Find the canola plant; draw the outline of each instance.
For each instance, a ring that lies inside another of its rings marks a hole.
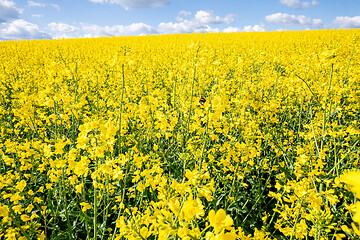
[[[360,64],[359,29],[285,32],[184,34],[80,39],[13,41],[0,41],[0,239],[208,239],[355,239],[359,237],[360,206],[356,199],[360,197],[359,151],[360,141]]]

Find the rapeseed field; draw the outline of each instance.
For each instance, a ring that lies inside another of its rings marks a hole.
[[[181,239],[185,240],[202,239],[212,240],[219,239],[360,239],[360,174],[359,170],[360,122],[360,30],[343,30],[296,31],[290,32],[186,34],[80,39],[12,41],[0,41],[0,239]]]

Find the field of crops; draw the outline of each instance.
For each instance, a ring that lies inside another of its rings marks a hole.
[[[359,169],[360,123],[360,29],[290,32],[190,34],[82,39],[17,41],[0,41],[0,239],[228,239],[358,239],[360,218],[360,176],[355,169]]]

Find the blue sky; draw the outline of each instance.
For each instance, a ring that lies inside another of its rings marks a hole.
[[[71,38],[86,37],[118,36],[203,32],[227,32],[297,30],[320,29],[360,28],[360,0],[221,0],[217,1],[209,0],[0,0],[0,40]]]

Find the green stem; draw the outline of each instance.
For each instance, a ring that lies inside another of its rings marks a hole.
[[[263,194],[266,189],[266,187],[264,187],[264,188],[260,195],[259,194],[255,202],[250,210],[246,216],[243,220],[242,223],[245,223],[246,220],[250,215],[253,210],[253,208],[254,210],[256,206],[260,199],[263,195]],[[264,186],[267,186],[267,184],[270,178],[270,175],[266,182]]]
[[[176,86],[177,80],[176,82],[176,77],[172,78],[174,79],[174,83],[173,98],[173,109],[175,109],[176,103]]]
[[[205,231],[211,227],[211,225],[207,225],[209,226],[205,227],[205,229],[203,229],[203,230],[200,234],[200,238],[205,232]],[[196,239],[196,238],[195,237],[195,239]]]
[[[192,82],[191,89],[190,106],[188,114],[187,129],[185,138],[185,142],[183,143],[186,143],[188,139],[189,135],[189,129],[191,114],[192,107],[193,95],[194,89],[194,85],[196,74],[197,58],[199,52],[200,46],[199,44],[199,46],[196,53],[195,57],[194,68],[194,72]]]
[[[184,196],[182,196],[182,202],[180,204],[179,211],[179,215],[176,216],[174,220],[174,224],[173,225],[177,224],[178,219],[180,214],[181,214],[182,208],[187,196],[188,196],[188,192],[187,194],[186,192]]]
[[[301,125],[301,118],[302,110],[303,102],[301,102],[299,114],[299,118],[298,129],[298,134],[299,136]]]
[[[337,139],[333,138],[334,142],[334,157],[335,161],[334,162],[334,166],[336,166],[336,176],[339,176],[339,170],[337,166],[339,165],[337,165],[338,159],[336,144],[336,140]]]
[[[54,139],[56,144],[57,140],[57,113],[56,102],[53,97],[54,105],[54,115],[56,116],[54,124],[55,124],[55,129],[54,136],[55,134],[54,138],[55,137]]]
[[[94,214],[93,218],[94,218],[93,224],[94,230],[94,240],[98,239],[97,238],[97,209],[98,211],[97,206],[97,189],[94,185],[94,199],[93,197]],[[96,156],[96,159],[95,172],[98,166],[98,159]],[[93,180],[96,181],[96,179]]]
[[[122,112],[123,99],[124,91],[124,87],[125,85],[124,78],[125,80],[124,75],[124,64],[122,64],[122,88],[120,102],[119,119],[119,124],[118,137],[118,141],[119,153],[120,155],[121,143],[121,128]]]
[[[319,149],[317,141],[314,127],[312,119],[312,109],[310,106],[310,118],[312,130],[315,144],[317,154],[315,155],[319,156]]]
[[[69,232],[67,233],[71,236],[68,237],[72,238],[73,237],[72,228],[70,221],[69,209],[67,205],[68,203],[66,195],[65,175],[65,166],[62,170],[61,190],[62,191],[63,203],[64,204],[63,208],[65,211],[67,224],[67,228]]]
[[[304,198],[301,198],[300,204],[296,218],[294,226],[292,232],[290,239],[291,240],[293,239],[294,234],[296,230],[297,223],[299,219],[300,215],[300,210],[301,212],[302,205]]]
[[[321,104],[318,99],[317,95],[313,92],[309,85],[304,79],[299,76],[300,75],[295,74],[299,79],[303,81],[310,91],[315,98],[316,102],[320,105],[318,106],[321,106]]]
[[[335,162],[335,166],[329,171],[329,174],[336,169],[337,171],[338,166],[342,163],[349,154],[350,153],[351,153],[354,147],[358,144],[360,140],[357,140],[350,148],[348,152],[336,163]]]
[[[199,158],[199,172],[201,175],[202,164],[204,151],[205,149],[207,137],[208,126],[209,120],[210,105],[208,108],[207,117],[206,127],[205,129],[204,136],[204,140],[201,154]]]
[[[232,192],[237,178],[237,171],[239,166],[240,160],[240,158],[236,165],[235,169],[232,183],[229,193],[228,197],[231,197]],[[228,208],[229,206],[229,199],[227,199],[225,205],[225,212]]]
[[[322,150],[323,148],[324,139],[325,135],[326,127],[326,120],[327,106],[331,85],[333,73],[333,64],[331,64],[331,69],[329,83],[327,91],[327,97],[326,95],[325,105],[323,111],[323,115],[322,132],[322,136],[320,149]]]
[[[274,87],[273,90],[273,97],[276,97],[277,85],[278,80],[279,76],[279,74],[277,74]]]
[[[107,175],[105,182],[105,193],[102,194],[105,195],[104,204],[104,206],[106,206],[105,210],[103,210],[103,220],[104,226],[102,230],[102,234],[101,239],[105,239],[104,238],[106,231],[106,224],[108,216],[108,210],[110,203],[108,205],[109,199],[108,191],[109,179]]]
[[[120,209],[118,215],[116,219],[119,219],[120,216],[122,211],[121,205],[122,205],[124,200],[126,188],[126,181],[129,169],[129,162],[127,162],[126,170],[123,183],[123,189],[121,201],[120,205]],[[112,240],[114,240],[114,239],[116,235],[117,229],[116,225],[114,231],[112,238]]]

